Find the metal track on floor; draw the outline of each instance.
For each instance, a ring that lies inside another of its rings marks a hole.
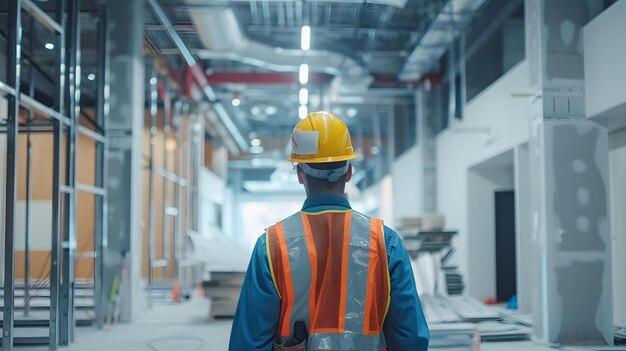
[[[14,322],[14,327],[19,328],[32,328],[45,327],[49,327],[50,323],[49,319],[15,319]],[[92,326],[94,323],[94,321],[90,319],[76,319],[76,326],[81,327],[88,326]],[[4,326],[3,320],[0,320],[0,328]]]
[[[13,341],[13,345],[16,346],[27,346],[44,345],[48,345],[49,343],[49,337],[45,336],[39,337],[20,337],[14,336]],[[2,346],[2,338],[0,338],[0,346]]]

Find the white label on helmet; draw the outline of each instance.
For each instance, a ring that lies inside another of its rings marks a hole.
[[[291,139],[292,149],[293,154],[307,155],[314,155],[318,153],[318,149],[319,131],[297,131],[299,130],[293,132]]]

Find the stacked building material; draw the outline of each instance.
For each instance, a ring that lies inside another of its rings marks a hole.
[[[223,272],[211,272],[209,278],[203,281],[202,286],[204,290],[205,297],[210,300],[210,311],[209,316],[212,318],[218,318],[233,317],[237,306],[241,289],[246,272]]]
[[[476,325],[469,323],[441,323],[439,324],[429,324],[429,328],[431,337],[429,345],[430,348],[457,348],[465,350],[469,350],[474,341],[474,336],[477,332],[477,328]]]
[[[421,301],[431,333],[431,348],[443,347],[469,351],[469,347],[475,343],[477,337],[480,336],[479,340],[486,342],[499,341],[520,341],[530,339],[531,329],[526,324],[511,322],[504,323],[498,308],[493,306],[488,306],[473,298],[466,296],[458,296],[450,297],[438,295],[423,295]]]
[[[626,345],[626,327],[615,326],[615,344],[618,345]]]
[[[450,266],[442,268],[445,273],[447,294],[452,295],[460,295],[463,293],[465,285],[464,286],[463,278],[456,266]]]

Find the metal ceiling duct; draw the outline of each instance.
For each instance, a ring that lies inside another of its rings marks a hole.
[[[419,42],[406,61],[399,75],[400,80],[406,81],[419,79],[431,70],[433,66],[443,55],[449,48],[455,39],[469,23],[475,14],[487,0],[449,0],[439,13],[434,17],[428,29],[424,34]]]
[[[250,2],[250,0],[187,0],[186,3],[192,5],[206,5],[207,3],[220,5],[221,4],[227,5],[227,4],[235,2]],[[382,5],[400,8],[404,8],[406,5],[408,0],[368,0],[368,4]],[[344,3],[359,4],[359,5],[363,4],[363,0],[307,0],[307,2],[312,3],[318,2],[327,3]],[[268,0],[268,2],[298,2],[302,0]]]
[[[367,89],[373,80],[367,69],[353,59],[335,52],[320,50],[291,50],[276,48],[266,44],[250,40],[245,36],[231,8],[205,8],[191,10],[190,15],[202,42],[207,49],[196,52],[199,57],[205,59],[219,59],[236,61],[280,72],[297,72],[301,63],[308,63],[310,72],[321,72],[333,75],[343,89],[351,91]]]
[[[370,4],[383,5],[400,8],[404,8],[408,0],[368,0],[367,3]],[[362,4],[364,0],[335,0],[334,2],[341,3],[349,3]],[[328,0],[307,0],[307,2],[325,2],[323,3],[333,2]]]

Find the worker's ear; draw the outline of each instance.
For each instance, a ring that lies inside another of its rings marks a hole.
[[[305,179],[305,175],[300,166],[298,164],[296,167],[299,184],[300,184],[304,185]]]
[[[346,181],[346,183],[350,181],[352,177],[353,173],[352,165],[350,164],[347,172],[345,177]]]

